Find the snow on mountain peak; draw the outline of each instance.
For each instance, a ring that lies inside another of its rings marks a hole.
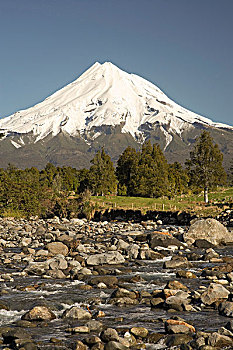
[[[102,64],[96,62],[76,80],[56,92],[41,102],[32,107],[25,110],[19,111],[10,116],[0,120],[0,131],[6,133],[17,133],[21,134],[32,133],[36,136],[36,142],[50,134],[54,136],[62,131],[73,136],[81,135],[92,130],[93,138],[99,135],[99,127],[103,125],[121,125],[123,133],[129,133],[134,137],[141,135],[143,139],[143,125],[160,125],[167,139],[167,145],[172,141],[172,133],[181,134],[183,130],[191,127],[195,123],[199,123],[211,126],[218,127],[232,128],[225,125],[212,122],[211,120],[198,115],[180,106],[167,97],[158,87],[144,79],[134,74],[130,74],[120,69],[109,61]]]

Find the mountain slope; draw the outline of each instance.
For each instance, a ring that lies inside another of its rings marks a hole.
[[[194,137],[204,128],[210,129],[217,139],[222,139],[221,134],[227,140],[232,138],[233,127],[213,122],[209,119],[196,114],[180,106],[167,97],[159,88],[139,76],[126,73],[107,61],[103,64],[96,63],[91,67],[76,80],[53,94],[42,102],[28,109],[19,111],[12,115],[0,120],[0,133],[4,136],[0,142],[0,157],[4,156],[4,161],[0,159],[0,165],[5,167],[8,160],[22,167],[33,165],[41,167],[49,161],[59,165],[72,165],[80,168],[88,165],[96,150],[103,146],[107,149],[115,161],[124,148],[131,145],[137,148],[144,140],[149,138],[154,142],[158,142],[166,153],[171,161],[184,156],[187,152],[187,147],[194,141]],[[231,142],[227,145],[221,141],[225,154],[231,153],[233,149]]]

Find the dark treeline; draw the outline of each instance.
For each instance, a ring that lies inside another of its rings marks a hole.
[[[79,214],[89,216],[93,208],[90,199],[91,195],[101,195],[116,194],[126,196],[158,197],[165,196],[169,198],[178,195],[203,189],[205,192],[217,185],[226,183],[226,175],[222,165],[222,155],[217,146],[213,144],[213,140],[205,130],[198,139],[194,148],[190,154],[190,159],[186,161],[186,168],[177,162],[169,164],[158,144],[151,145],[150,141],[146,141],[139,152],[128,146],[119,158],[115,169],[110,158],[103,149],[97,152],[92,161],[90,169],[77,170],[71,167],[57,167],[50,163],[41,171],[34,167],[24,170],[18,169],[11,165],[6,169],[0,169],[0,215],[28,216],[37,215],[43,217],[47,217],[56,215],[68,217]]]

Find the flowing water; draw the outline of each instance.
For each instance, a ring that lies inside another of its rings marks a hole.
[[[76,339],[83,339],[86,335],[72,335],[66,331],[67,328],[84,324],[79,321],[68,321],[61,318],[64,311],[74,305],[80,306],[92,310],[93,315],[99,311],[103,311],[106,315],[98,319],[109,327],[116,328],[122,332],[134,326],[142,326],[146,328],[151,332],[164,332],[164,326],[162,320],[175,316],[162,309],[151,309],[150,305],[142,304],[125,307],[121,307],[109,304],[108,302],[113,289],[102,289],[96,288],[86,291],[79,288],[84,283],[78,280],[45,279],[38,277],[28,277],[17,276],[17,270],[13,271],[14,281],[5,282],[1,282],[1,290],[5,290],[1,294],[0,302],[7,305],[10,311],[4,310],[0,310],[0,326],[9,326],[20,320],[22,315],[31,308],[37,304],[49,306],[57,316],[56,319],[47,323],[38,323],[27,329],[34,340],[41,343],[41,348],[50,348],[49,342],[52,337],[62,340],[68,346]],[[170,258],[167,257],[162,260],[152,261],[138,261],[128,264],[132,272],[122,270],[118,277],[120,282],[124,288],[140,291],[146,291],[150,292],[154,290],[163,288],[169,280],[176,279],[175,274],[171,271],[162,269],[163,261]],[[175,315],[182,317],[189,323],[193,324],[197,330],[214,331],[227,323],[229,319],[219,315],[217,311],[210,308],[197,312],[176,312]],[[196,290],[201,286],[207,286],[210,282],[199,277],[202,269],[212,265],[205,261],[193,262],[193,267],[191,270],[200,278],[180,280],[183,283],[191,290]],[[233,252],[232,248],[224,249],[217,251],[222,255],[227,255],[231,256]],[[147,349],[156,349],[163,348],[163,345],[156,345],[148,344]],[[129,280],[133,277],[138,277],[139,282],[134,283]],[[5,269],[1,271],[6,273],[13,270]],[[5,347],[0,345],[1,349]]]

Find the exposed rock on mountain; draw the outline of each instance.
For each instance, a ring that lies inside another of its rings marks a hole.
[[[2,137],[0,144],[0,166],[6,167],[8,163],[13,163],[21,168],[32,166],[43,167],[48,161],[58,165],[71,165],[79,168],[89,166],[89,161],[100,147],[104,146],[115,162],[125,148],[130,145],[138,149],[144,140],[149,139],[160,144],[169,161],[183,161],[188,155],[192,144],[203,128],[207,128],[224,153],[226,163],[233,152],[233,127],[223,124],[215,123],[180,106],[167,97],[159,88],[146,80],[136,75],[124,72],[110,62],[104,64],[96,63],[91,67],[76,80],[53,94],[42,102],[32,107],[0,120],[0,133]]]

